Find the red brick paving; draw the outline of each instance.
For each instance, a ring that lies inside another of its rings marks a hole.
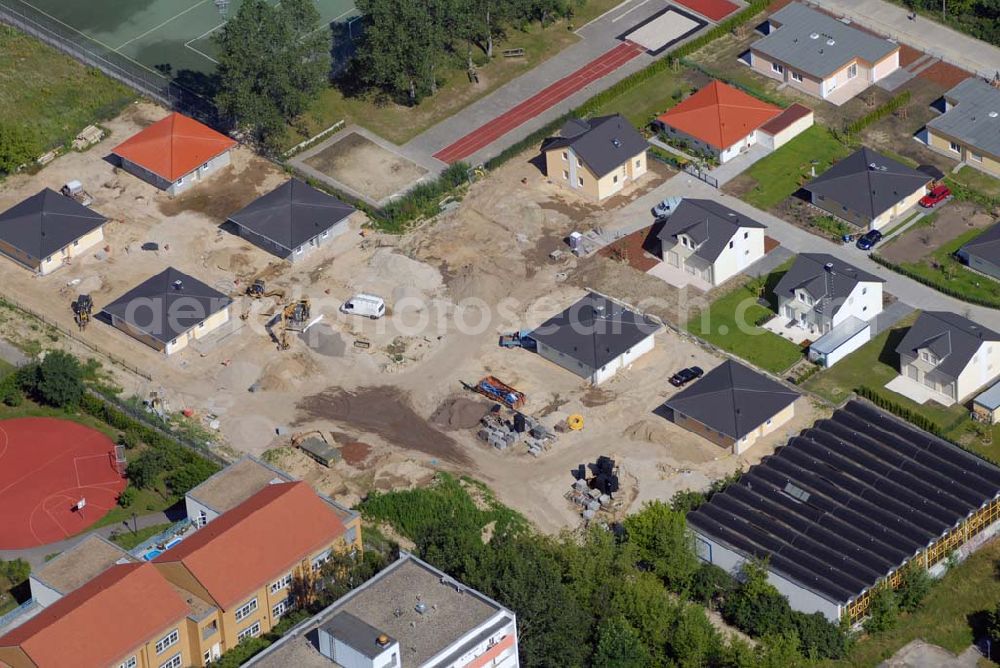
[[[905,68],[925,55],[924,53],[906,44],[901,43],[900,48],[899,63],[901,68]]]

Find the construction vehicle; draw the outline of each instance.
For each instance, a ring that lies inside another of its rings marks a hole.
[[[267,298],[276,298],[276,302],[279,306],[284,302],[285,296],[285,291],[280,289],[267,291],[263,279],[258,278],[248,285],[242,296],[250,298],[244,302],[244,307],[240,316],[241,320],[248,320],[252,306],[252,300],[257,300]]]
[[[74,319],[79,329],[83,331],[90,320],[92,314],[93,306],[92,299],[89,294],[80,294],[71,306],[74,314]]]
[[[303,331],[307,328],[311,312],[311,304],[309,298],[302,298],[284,306],[279,314],[273,318],[269,327],[272,338],[276,341],[279,350],[288,350],[290,346],[288,332],[293,331]],[[278,326],[278,334],[274,332],[274,326]]]
[[[509,334],[504,334],[499,337],[499,346],[506,349],[519,348],[523,348],[531,350],[536,349],[537,345],[535,341],[529,335],[531,330],[522,330]]]
[[[483,395],[492,400],[500,403],[512,409],[518,409],[522,407],[526,400],[526,396],[521,392],[493,376],[486,376],[473,385],[464,384],[466,388]]]
[[[61,194],[74,200],[84,206],[88,206],[93,203],[93,198],[84,188],[82,184],[79,180],[72,180],[63,185],[60,190]]]

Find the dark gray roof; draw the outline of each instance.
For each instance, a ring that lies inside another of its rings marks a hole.
[[[659,231],[656,237],[672,246],[677,243],[676,236],[682,233],[688,235],[698,246],[694,252],[695,255],[709,262],[714,262],[740,228],[766,228],[765,225],[711,200],[684,198]]]
[[[107,219],[77,202],[46,187],[37,194],[22,201],[0,215],[0,239],[35,259],[40,261],[71,244],[76,240],[104,224]]]
[[[881,60],[900,47],[896,44],[848,25],[827,14],[793,2],[772,15],[769,19],[782,25],[752,45],[753,49],[815,77],[824,78],[839,70],[856,57],[873,64]]]
[[[794,297],[796,289],[803,289],[816,301],[827,299],[833,303],[834,309],[830,316],[837,311],[859,282],[873,282],[884,283],[883,279],[859,269],[829,254],[817,253],[803,253],[797,256],[793,264],[775,286],[774,291],[778,296]]]
[[[751,432],[797,399],[801,395],[733,360],[727,360],[690,386],[666,401],[666,406],[734,439],[739,439]]]
[[[746,472],[737,482],[686,516],[691,527],[746,556],[768,560],[768,569],[840,605],[855,599],[1000,494],[1000,468],[867,404],[854,400],[825,420],[821,420]]]
[[[923,311],[908,331],[896,348],[896,353],[916,356],[919,349],[928,348],[941,360],[936,370],[955,378],[963,371],[984,341],[1000,341],[1000,334],[959,315],[950,312],[930,311]]]
[[[983,259],[995,265],[1000,266],[1000,222],[992,226],[962,246],[961,250],[970,255],[973,255]]]
[[[228,219],[234,223],[270,240],[291,251],[350,216],[356,209],[334,197],[320,191],[297,179],[291,179],[270,192],[258,198]]]
[[[232,299],[203,283],[173,268],[169,268],[139,285],[104,307],[103,311],[124,321],[162,342],[167,343],[232,303]]]
[[[599,369],[660,329],[661,325],[648,317],[638,314],[605,297],[591,292],[567,309],[547,320],[529,335],[536,341],[565,354],[593,369]]]
[[[384,633],[363,620],[345,611],[340,611],[321,627],[326,632],[370,659],[376,658],[386,649],[378,645],[377,638]],[[396,640],[385,634],[390,645]]]
[[[644,137],[626,120],[620,114],[586,119],[571,119],[565,123],[560,132],[561,136],[547,139],[543,144],[542,150],[570,147],[598,178],[603,177],[646,149],[648,145]]]
[[[845,206],[850,210],[872,220],[918,190],[926,186],[932,180],[929,176],[872,150],[866,147],[862,148],[839,162],[804,186],[805,190]]]
[[[964,80],[945,93],[945,97],[954,101],[956,105],[944,114],[929,121],[927,127],[941,132],[995,157],[1000,157],[1000,89],[993,88],[988,82],[976,77]]]

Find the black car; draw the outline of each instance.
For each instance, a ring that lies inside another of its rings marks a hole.
[[[858,238],[856,245],[859,249],[867,251],[874,247],[883,237],[882,233],[877,230],[871,230]]]
[[[700,367],[695,366],[683,369],[672,376],[669,380],[670,384],[676,387],[680,387],[691,381],[701,377],[705,373]]]

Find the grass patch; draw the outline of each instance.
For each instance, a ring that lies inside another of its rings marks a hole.
[[[152,537],[170,528],[173,523],[166,523],[153,525],[140,529],[133,534],[131,530],[125,531],[117,534],[113,534],[110,540],[126,550],[131,550]]]
[[[811,179],[811,168],[815,166],[817,174],[821,174],[835,162],[849,154],[850,148],[838,141],[824,126],[814,125],[784,146],[755,163],[745,173],[756,182],[742,199],[759,208],[768,209],[772,208],[790,196]]]
[[[950,175],[953,180],[966,186],[973,190],[986,194],[993,197],[1000,197],[1000,180],[970,166],[964,166],[961,170]]]
[[[1000,596],[1000,581],[996,573],[996,564],[1000,556],[1000,541],[992,541],[962,563],[950,570],[931,590],[920,609],[914,613],[902,615],[894,629],[862,638],[853,647],[846,658],[840,661],[823,662],[821,666],[875,666],[912,640],[921,639],[941,646],[954,653],[961,653],[976,639],[970,620],[981,619],[983,611],[993,611]]]
[[[757,293],[749,286],[745,285],[721,297],[711,304],[709,308],[686,323],[686,329],[693,334],[761,368],[776,374],[784,372],[802,358],[802,351],[797,345],[754,324],[774,312],[757,302]]]
[[[969,269],[955,258],[953,254],[962,246],[981,234],[983,230],[973,229],[967,231],[944,244],[919,262],[899,264],[902,268],[919,276],[935,287],[947,293],[956,293],[962,295],[964,299],[1000,308],[1000,283]]]
[[[691,91],[692,87],[683,77],[683,72],[668,68],[659,72],[647,80],[627,91],[623,95],[600,106],[594,115],[605,115],[619,113],[626,117],[634,126],[641,128],[646,126],[658,115],[663,113],[680,102],[686,92]]]
[[[68,143],[87,125],[115,117],[129,102],[137,98],[135,92],[93,68],[88,68],[51,47],[10,27],[0,25],[0,59],[5,65],[0,71],[0,116],[6,124],[33,128],[40,153]]]
[[[515,78],[533,69],[546,60],[579,40],[572,30],[619,4],[622,0],[588,0],[571,21],[559,20],[542,28],[536,21],[521,29],[509,27],[506,39],[495,44],[493,61],[477,66],[481,84],[471,84],[468,78],[464,53],[456,55],[451,66],[441,72],[438,91],[414,107],[382,101],[376,93],[347,96],[335,87],[325,89],[296,123],[294,129],[289,127],[281,144],[285,150],[343,120],[348,124],[358,124],[396,144],[402,144]],[[514,48],[524,48],[526,56],[522,58],[504,58],[501,51]]]
[[[826,236],[835,241],[840,242],[843,236],[854,233],[857,229],[842,221],[832,216],[817,216],[811,221],[811,226],[819,230]]]

